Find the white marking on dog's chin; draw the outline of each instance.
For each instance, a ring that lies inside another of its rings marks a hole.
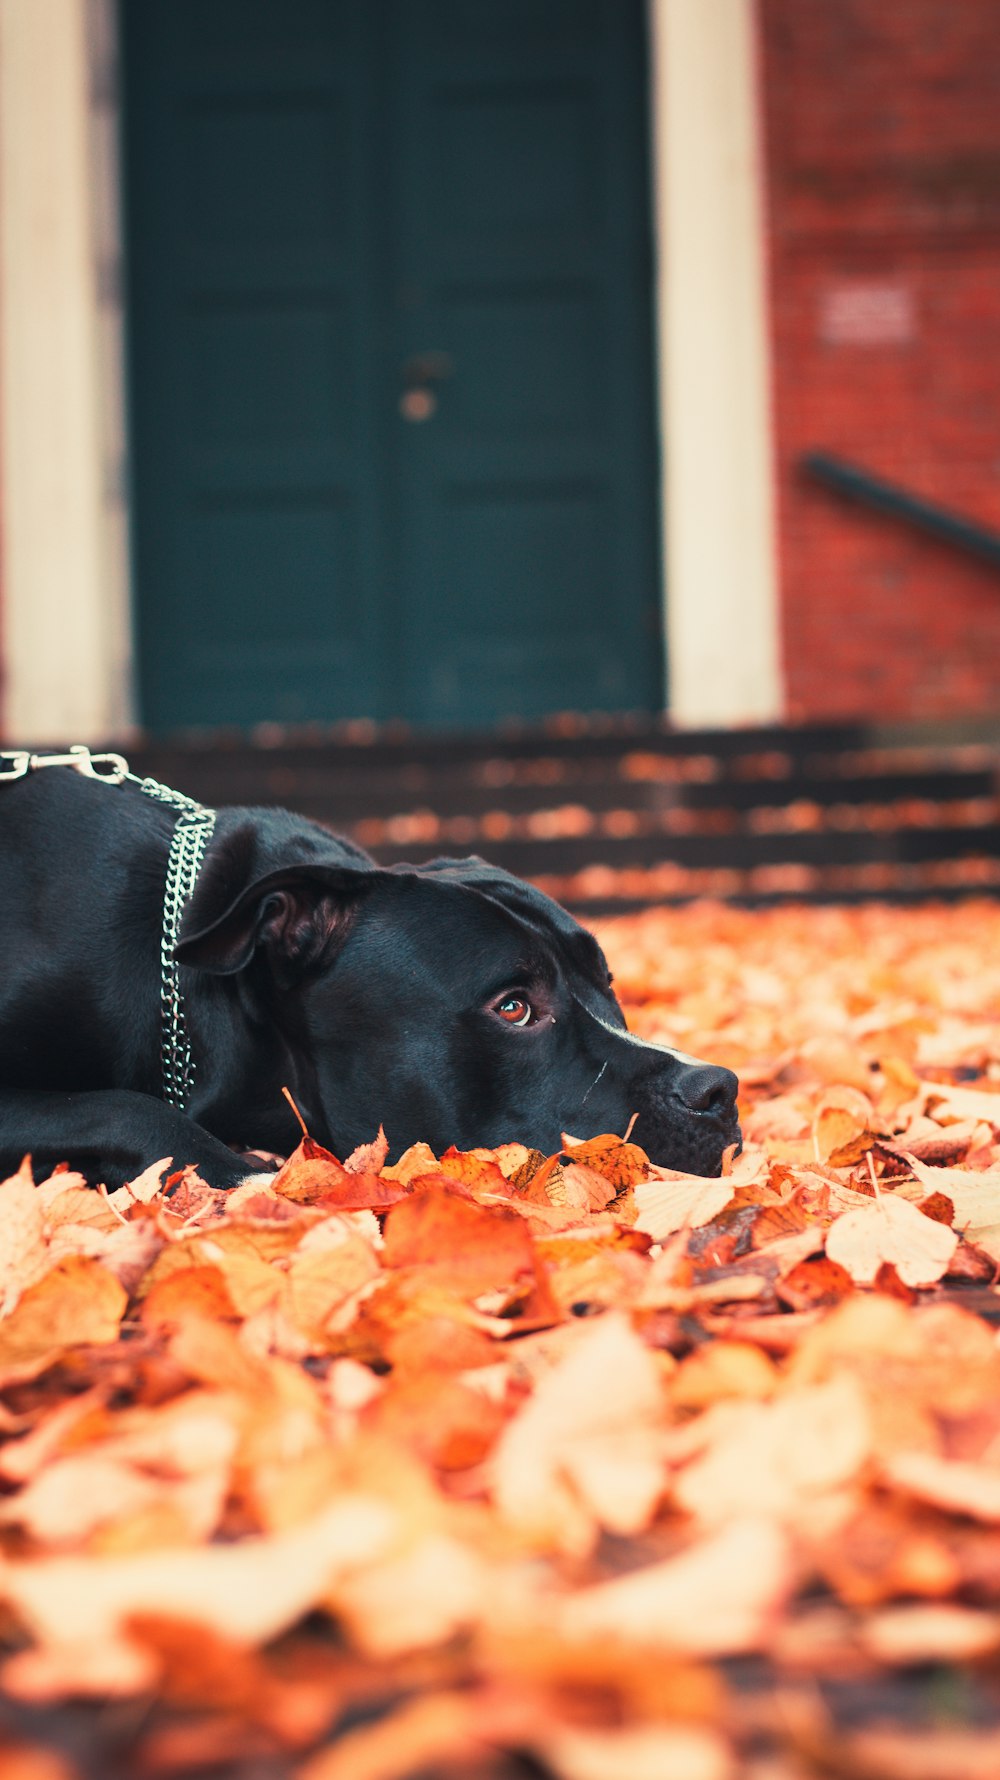
[[[622,1028],[617,1027],[584,1007],[584,1012],[609,1034],[636,1047],[653,1050],[669,1056],[680,1063],[696,1067],[705,1067],[705,1060],[693,1056],[674,1047],[651,1040],[645,1039]]]

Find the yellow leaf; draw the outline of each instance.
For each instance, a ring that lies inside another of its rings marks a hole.
[[[115,1341],[128,1296],[119,1281],[95,1260],[72,1256],[64,1259],[24,1293],[12,1314],[0,1326],[0,1384],[35,1378],[67,1350],[83,1344],[105,1344]]]

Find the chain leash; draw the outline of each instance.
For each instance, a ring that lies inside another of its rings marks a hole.
[[[184,1111],[189,1103],[194,1087],[195,1069],[180,983],[180,970],[175,954],[182,919],[215,827],[217,813],[190,798],[150,778],[126,775],[145,795],[176,812],[177,817],[169,851],[164,896],[160,949],[161,1057],[162,1091],[164,1100]]]
[[[215,811],[149,777],[142,778],[130,772],[125,757],[114,753],[92,754],[85,745],[75,744],[65,753],[35,753],[25,750],[0,750],[0,782],[16,780],[36,770],[52,766],[70,767],[84,776],[115,786],[127,780],[147,796],[173,811],[177,817],[169,851],[165,884],[160,948],[161,1060],[163,1100],[183,1111],[190,1101],[196,1073],[180,985],[179,967],[175,955],[182,919],[217,821]]]

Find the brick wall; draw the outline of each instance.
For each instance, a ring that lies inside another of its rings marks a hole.
[[[803,450],[820,446],[1000,530],[1000,8],[991,0],[759,0],[770,235],[784,647],[789,715],[911,718],[1000,711],[1000,573],[806,482],[796,464]]]

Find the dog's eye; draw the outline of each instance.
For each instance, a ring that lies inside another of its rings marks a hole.
[[[493,1005],[493,1011],[509,1024],[516,1026],[526,1026],[531,1021],[533,1009],[530,1003],[522,996],[512,993],[506,995]]]

